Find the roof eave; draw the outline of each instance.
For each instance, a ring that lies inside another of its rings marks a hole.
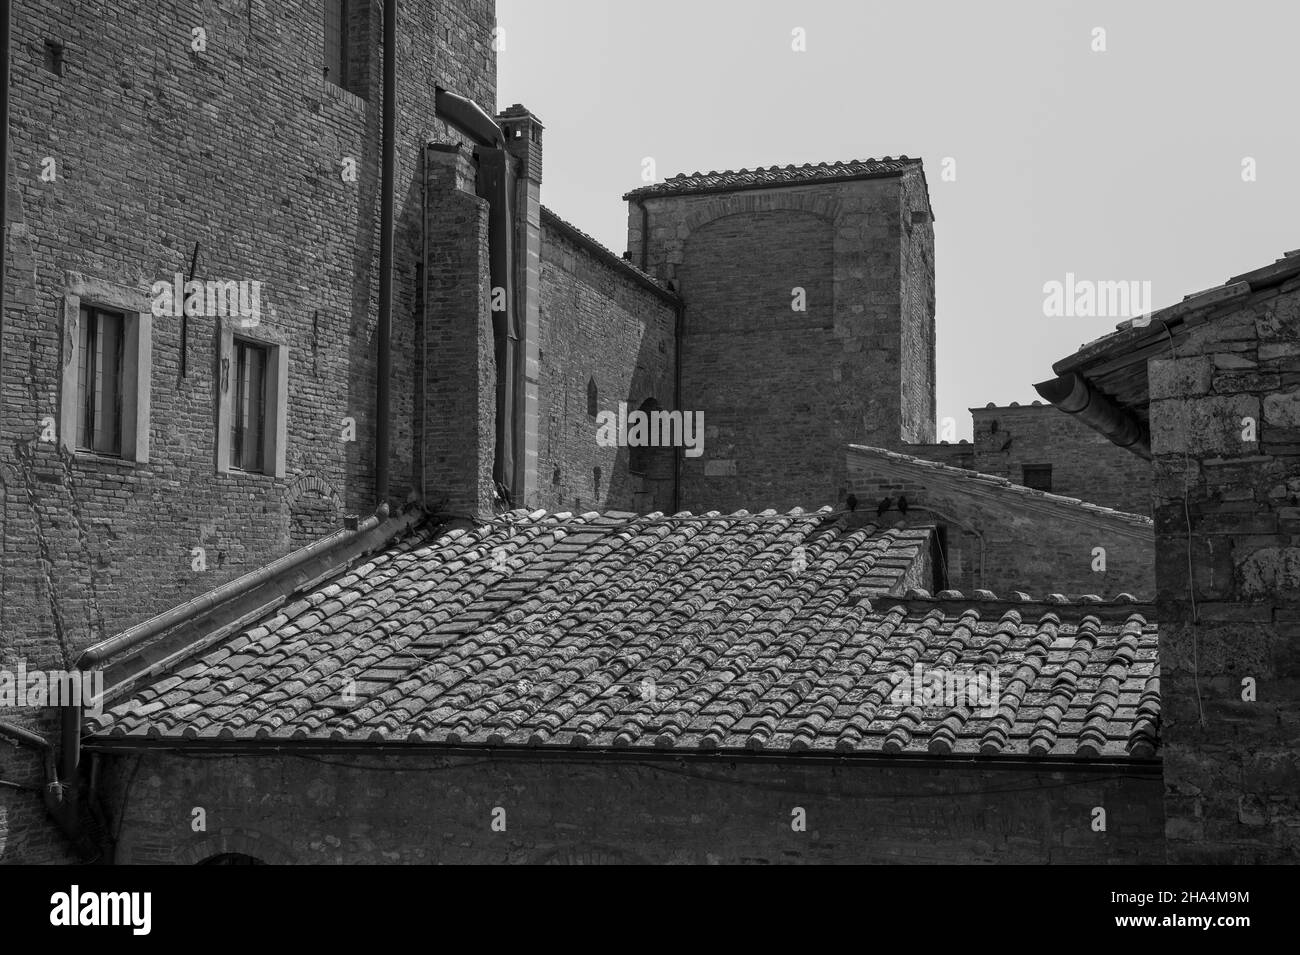
[[[915,167],[920,170],[924,182],[924,170],[920,159],[908,160],[909,165],[903,168],[838,176],[829,176],[790,181],[742,183],[731,185],[684,186],[678,189],[660,188],[659,184],[641,187],[623,194],[623,200],[666,198],[685,195],[727,193],[765,189],[805,187],[833,183],[888,178],[901,178]],[[928,183],[926,184],[927,207],[930,203]],[[666,180],[664,185],[673,181]],[[933,221],[932,207],[930,213]]]

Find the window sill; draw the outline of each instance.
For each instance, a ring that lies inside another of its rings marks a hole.
[[[346,105],[359,110],[364,110],[369,103],[366,99],[338,85],[324,76],[320,76],[319,81],[322,94],[325,99]]]
[[[229,477],[238,478],[265,479],[274,481],[278,479],[273,473],[254,471],[248,471],[234,467],[229,467],[218,472]]]
[[[98,454],[94,452],[78,449],[73,452],[73,461],[79,465],[87,467],[102,465],[114,466],[126,469],[135,469],[143,463],[130,458]]]

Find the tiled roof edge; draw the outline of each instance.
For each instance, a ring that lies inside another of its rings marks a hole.
[[[1104,598],[1093,593],[1072,596],[1061,594],[1048,594],[1040,598],[1021,591],[1014,591],[1000,595],[988,590],[978,589],[970,591],[946,590],[933,594],[922,588],[910,588],[903,596],[870,598],[876,611],[889,602],[921,606],[934,606],[967,608],[989,606],[1012,609],[1039,608],[1050,610],[1062,608],[1092,611],[1124,611],[1151,616],[1155,610],[1155,601],[1151,598],[1141,598],[1127,592]]]
[[[606,247],[594,238],[559,216],[543,204],[541,208],[542,220],[599,258],[621,270],[640,285],[670,304],[676,306],[681,304],[680,296],[660,284],[657,280]]]
[[[1078,499],[1036,490],[1015,484],[1008,479],[985,473],[932,461],[881,448],[851,444],[848,451],[870,454],[907,465],[930,470],[949,473],[955,477],[977,482],[984,486],[1022,496],[1029,500],[1041,501],[1055,506],[1085,510],[1099,517],[1110,518],[1138,527],[1153,528],[1155,524],[1151,518],[1095,504]]]
[[[1167,328],[1187,322],[1191,316],[1235,304],[1251,295],[1266,291],[1300,275],[1300,256],[1288,253],[1270,264],[1230,278],[1223,284],[1185,296],[1181,301],[1143,316],[1127,319],[1119,323],[1114,331],[1083,345],[1075,352],[1055,362],[1052,369],[1059,375],[1081,369],[1097,359],[1108,357],[1118,351],[1129,351],[1146,339],[1165,336]]]
[[[871,158],[827,163],[745,168],[734,170],[712,170],[707,173],[682,174],[665,180],[636,188],[622,195],[624,200],[676,195],[730,192],[770,188],[784,188],[830,182],[899,177],[914,168],[920,170],[926,189],[927,205],[930,205],[928,182],[925,177],[922,158],[902,155],[896,157]],[[825,174],[777,180],[756,179],[750,182],[723,184],[702,181],[709,177],[759,175],[764,173],[797,171],[806,169],[812,171],[825,170]],[[899,167],[851,171],[855,168],[884,163],[902,163]]]
[[[439,522],[417,507],[389,518],[374,528],[342,539],[304,564],[288,568],[209,608],[203,608],[199,603],[216,588],[185,603],[197,605],[195,611],[146,642],[105,659],[101,665],[105,678],[105,702],[144,680],[151,679],[181,664],[212,643],[229,635],[226,631],[233,625],[250,625],[292,597],[320,585],[323,580],[338,576],[359,560],[390,547],[396,542],[421,529],[437,526]],[[244,576],[251,578],[272,565],[273,561]],[[300,548],[280,560],[308,548]]]

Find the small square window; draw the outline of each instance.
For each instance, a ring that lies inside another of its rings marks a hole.
[[[1022,469],[1022,484],[1026,487],[1050,493],[1052,489],[1052,465],[1024,465]]]

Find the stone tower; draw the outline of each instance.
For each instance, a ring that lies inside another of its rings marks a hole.
[[[933,215],[920,159],[881,159],[679,176],[629,192],[629,259],[650,274],[673,285],[685,301],[680,346],[680,409],[704,413],[705,441],[702,455],[682,458],[680,507],[693,510],[817,507],[842,501],[846,494],[844,448],[852,442],[888,447],[934,440],[935,372]]]

